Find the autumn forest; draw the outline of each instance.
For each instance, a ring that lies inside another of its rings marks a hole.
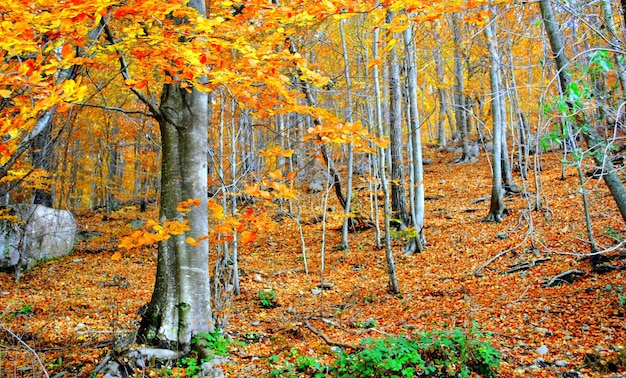
[[[0,5],[0,377],[623,377],[626,366],[626,1],[544,0],[365,1],[255,0],[10,0]]]

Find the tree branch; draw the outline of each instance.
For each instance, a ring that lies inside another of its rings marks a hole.
[[[142,115],[148,117],[152,117],[152,114],[147,113],[139,110],[127,110],[119,107],[115,107],[90,103],[81,102],[79,103],[75,103],[78,105],[87,107],[91,107],[101,109],[118,112],[126,114],[135,114]]]
[[[361,350],[365,350],[365,347],[361,345],[354,345],[338,342],[333,341],[326,335],[320,331],[313,327],[307,319],[304,323],[307,328],[313,333],[319,337],[327,344],[332,346],[336,346],[340,347],[344,349]]]
[[[163,113],[158,109],[156,104],[151,101],[140,91],[133,87],[130,87],[131,92],[136,95],[136,97],[148,107],[152,116],[158,119],[163,118]],[[123,78],[126,80],[130,79],[130,75],[128,69],[128,65],[124,56],[125,55],[120,55],[119,60],[121,69],[120,72]],[[101,19],[101,23],[107,40],[111,45],[115,45],[116,43],[114,36],[109,27],[105,22],[104,19]]]

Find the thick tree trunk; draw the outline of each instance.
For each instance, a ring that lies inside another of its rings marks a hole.
[[[143,316],[139,335],[153,343],[158,343],[186,352],[190,349],[191,338],[196,334],[213,331],[210,297],[208,242],[202,239],[196,247],[184,240],[189,237],[196,240],[208,234],[207,181],[208,121],[208,95],[195,89],[190,91],[177,85],[165,85],[157,118],[161,129],[162,151],[160,222],[188,220],[189,229],[181,235],[173,235],[166,241],[160,243],[156,281],[151,300]],[[191,199],[200,199],[200,206],[192,206],[185,218],[177,209],[180,202]],[[206,14],[203,0],[193,0],[188,3],[202,14]]]

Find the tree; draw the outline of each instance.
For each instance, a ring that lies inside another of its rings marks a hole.
[[[503,92],[501,88],[502,83],[500,73],[500,56],[494,31],[494,22],[492,21],[485,26],[484,32],[490,55],[489,73],[491,88],[491,102],[493,122],[493,157],[492,180],[492,189],[490,207],[486,220],[500,222],[506,211],[504,200],[504,192],[502,184],[503,174],[502,163],[502,145],[507,142],[503,137],[504,123],[502,118],[503,114]]]
[[[615,168],[605,153],[605,143],[594,128],[590,126],[587,117],[582,109],[577,109],[570,95],[573,89],[568,57],[566,56],[564,46],[553,10],[549,0],[541,0],[539,4],[543,21],[544,27],[548,37],[556,66],[560,92],[565,99],[568,106],[573,113],[572,118],[577,127],[581,128],[583,137],[596,164],[600,167],[602,167],[604,172],[603,177],[605,183],[610,191],[623,219],[626,221],[626,190]]]
[[[454,42],[454,68],[455,84],[454,103],[456,127],[459,134],[462,150],[462,155],[459,161],[460,163],[469,162],[473,160],[468,140],[468,132],[469,134],[468,121],[467,100],[465,92],[465,66],[461,51],[462,45],[460,23],[460,16],[456,13],[450,14],[450,27],[452,30]]]
[[[391,183],[391,191],[392,209],[394,216],[400,223],[399,228],[403,229],[412,223],[407,210],[405,184],[406,184],[403,154],[404,147],[402,125],[402,96],[400,74],[400,64],[397,49],[393,35],[390,33],[387,38],[394,43],[389,52],[388,60],[389,72],[389,105],[390,127]],[[395,17],[394,12],[387,11],[386,22],[390,25]]]

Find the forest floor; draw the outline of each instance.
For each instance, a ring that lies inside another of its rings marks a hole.
[[[309,274],[305,274],[298,228],[292,218],[284,217],[276,228],[239,251],[242,294],[233,299],[231,312],[226,313],[227,333],[238,341],[231,354],[232,363],[224,366],[228,377],[268,377],[271,355],[287,361],[295,352],[329,358],[332,349],[326,341],[357,345],[362,338],[416,333],[425,330],[479,327],[503,356],[499,377],[564,377],[575,371],[586,377],[618,377],[626,372],[626,246],[607,253],[614,259],[606,263],[620,269],[605,273],[593,272],[589,260],[581,257],[589,251],[577,173],[571,166],[565,170],[565,180],[561,180],[560,155],[546,155],[540,175],[541,211],[531,211],[536,191],[533,180],[526,183],[529,196],[506,196],[509,213],[502,223],[483,223],[490,201],[472,202],[491,193],[490,168],[484,156],[476,163],[454,164],[454,154],[431,151],[433,163],[425,167],[427,249],[423,253],[407,256],[402,253],[403,240],[393,242],[401,296],[389,293],[384,250],[377,250],[374,228],[351,235],[349,251],[333,250],[340,242],[341,213],[337,204],[330,204],[325,234],[321,223],[305,222],[322,213],[321,195],[302,196],[303,237],[306,245]],[[41,263],[15,282],[13,274],[0,272],[0,377],[42,377],[66,371],[68,376],[89,376],[103,359],[138,327],[138,309],[149,301],[155,273],[156,248],[143,248],[112,259],[122,236],[131,233],[136,220],[155,217],[155,208],[145,214],[129,207],[113,213],[89,212],[77,217],[83,235],[97,236],[79,242],[71,256]],[[595,239],[601,248],[610,248],[626,238],[626,228],[603,182],[593,179],[587,185]],[[574,282],[552,287],[542,286],[557,274],[573,269],[584,272]],[[278,307],[263,309],[257,295],[261,290],[274,290]],[[325,246],[324,281],[334,284],[330,289],[319,292],[322,240]],[[362,197],[362,207],[369,209],[368,197]],[[588,363],[597,356],[597,364]],[[502,255],[486,266],[489,260]]]

